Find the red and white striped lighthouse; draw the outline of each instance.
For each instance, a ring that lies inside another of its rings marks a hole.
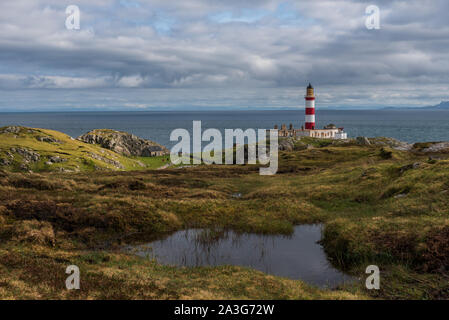
[[[314,130],[315,128],[315,101],[314,90],[310,82],[307,88],[307,93],[305,97],[305,129]]]

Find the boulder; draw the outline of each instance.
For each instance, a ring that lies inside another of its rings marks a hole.
[[[14,153],[17,153],[22,156],[25,162],[38,162],[40,159],[40,154],[32,150],[25,148],[17,147],[19,148],[11,148],[10,151]]]
[[[20,133],[21,129],[21,127],[17,126],[7,126],[9,127],[5,127],[1,129],[1,133],[11,133],[16,134]]]
[[[125,168],[120,162],[106,158],[97,154],[89,152],[90,153],[88,153],[91,158],[104,162],[112,165],[116,168],[119,169],[123,169]]]
[[[415,162],[415,163],[407,165],[404,166],[400,168],[400,172],[402,173],[406,171],[419,168],[421,165],[421,163],[417,162]]]
[[[370,138],[369,140],[371,144],[381,146],[386,146],[399,151],[409,151],[413,148],[413,144],[411,144],[393,138],[385,137],[377,137],[375,138]]]
[[[63,158],[62,158],[58,156],[53,156],[49,157],[49,162],[54,163],[60,163],[65,162],[68,160]]]
[[[18,126],[8,126],[0,128],[0,133],[4,133],[15,134],[15,135],[20,134],[26,134],[28,133],[33,134],[37,132],[37,131],[31,128],[24,127]],[[15,136],[16,138],[18,137],[16,136]]]
[[[127,156],[139,156],[148,157],[159,156],[169,154],[169,150],[163,146],[152,141],[139,138],[136,136],[129,133],[107,129],[98,129],[89,132],[77,138],[80,141],[91,144],[97,144],[102,147]]]
[[[279,150],[284,151],[293,151],[294,147],[294,143],[292,139],[293,138],[281,138],[283,139],[279,139]]]
[[[0,158],[0,166],[9,166],[11,163],[8,159]]]
[[[366,137],[357,137],[356,139],[356,143],[360,145],[371,145],[371,144],[368,138]]]
[[[421,150],[421,152],[428,153],[432,153],[445,151],[449,151],[449,142],[438,142],[440,143],[436,143],[428,147]]]
[[[54,143],[60,143],[62,142],[52,137],[46,136],[40,136],[35,138],[37,139],[37,140],[41,142]]]

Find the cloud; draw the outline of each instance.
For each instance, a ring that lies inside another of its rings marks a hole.
[[[289,99],[301,97],[304,84],[311,81],[324,90],[322,103],[338,105],[369,105],[428,104],[447,99],[449,72],[449,25],[446,15],[449,5],[445,0],[423,1],[367,1],[345,0],[295,1],[258,0],[242,1],[197,0],[181,1],[149,0],[78,0],[77,4],[81,10],[81,31],[65,30],[65,8],[73,1],[57,0],[16,0],[0,2],[0,90],[92,90],[121,88],[124,96],[129,88],[140,88],[148,90],[171,89],[174,96],[184,88],[200,95],[203,89],[211,88],[225,92],[239,92],[242,100],[232,100],[236,103],[248,102],[243,90],[282,95],[289,90],[299,90],[296,95],[288,95]],[[381,9],[381,30],[366,30],[365,25],[365,7],[376,3]],[[278,107],[277,100],[267,97],[264,101]],[[293,105],[296,100],[283,100],[284,105]],[[127,105],[149,105],[141,100]]]

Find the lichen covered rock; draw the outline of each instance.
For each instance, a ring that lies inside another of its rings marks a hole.
[[[149,140],[142,139],[130,133],[107,129],[98,129],[89,132],[79,137],[78,140],[91,144],[97,144],[102,147],[127,156],[138,156],[147,157],[160,156],[169,154],[168,149],[161,145]]]
[[[421,152],[428,153],[441,152],[445,152],[449,151],[449,142],[440,142],[431,145],[428,147],[421,150]]]

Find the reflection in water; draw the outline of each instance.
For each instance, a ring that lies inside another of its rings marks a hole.
[[[322,287],[328,286],[332,287],[352,279],[332,267],[327,260],[324,250],[317,242],[321,237],[321,225],[303,225],[295,227],[294,232],[291,236],[272,236],[252,234],[237,234],[231,231],[217,231],[202,229],[193,229],[176,232],[165,239],[138,246],[129,246],[126,250],[131,250],[138,255],[153,258],[164,264],[182,266],[205,266],[234,265],[250,267],[271,274],[300,280]]]

